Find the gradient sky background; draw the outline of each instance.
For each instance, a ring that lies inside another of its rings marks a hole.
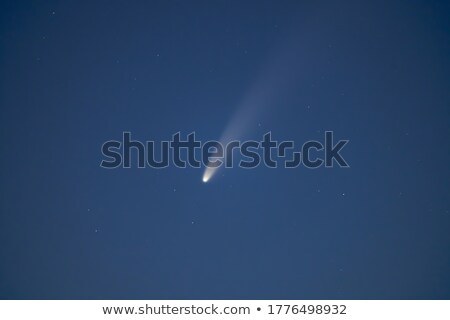
[[[8,1],[0,2],[0,299],[407,299],[450,298],[450,124],[450,4],[444,1],[187,1]],[[249,136],[258,139],[269,130],[277,140],[292,139],[300,144],[309,139],[322,139],[324,130],[333,130],[337,139],[350,139],[343,152],[352,169],[288,169],[223,170],[207,184],[201,183],[203,169],[100,169],[102,142],[121,138],[122,131],[131,131],[134,139],[160,141],[180,130],[184,135],[194,130],[200,140],[218,139],[235,113],[248,97],[266,102],[268,113],[256,116],[249,124]],[[274,98],[265,99],[265,87],[274,89]]]

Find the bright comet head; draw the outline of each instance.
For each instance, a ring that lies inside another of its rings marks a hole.
[[[208,182],[214,173],[217,168],[207,167],[204,173],[202,180],[204,183]]]

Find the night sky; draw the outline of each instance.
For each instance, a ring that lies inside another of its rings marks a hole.
[[[0,10],[0,299],[450,299],[450,3],[443,1],[101,1],[1,1]],[[184,136],[194,131],[200,140],[219,139],[238,109],[249,101],[265,111],[249,119],[247,137],[259,139],[270,130],[276,140],[290,139],[300,144],[310,139],[323,140],[324,131],[334,131],[336,139],[351,140],[342,152],[351,168],[287,169],[224,169],[206,184],[201,181],[204,169],[100,168],[102,144],[109,139],[120,140],[126,130],[136,139],[161,141],[180,131]]]

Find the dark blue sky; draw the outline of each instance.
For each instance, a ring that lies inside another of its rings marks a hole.
[[[450,125],[450,5],[444,1],[330,1],[46,1],[1,1],[0,14],[0,298],[7,299],[405,299],[450,298]],[[255,117],[249,137],[259,138],[269,130],[277,140],[292,139],[300,144],[309,139],[323,139],[323,131],[333,130],[337,139],[350,139],[343,153],[351,169],[286,169],[224,170],[208,184],[201,183],[202,169],[100,169],[102,142],[121,138],[122,131],[130,131],[135,139],[160,141],[179,131],[185,134],[195,131],[200,139],[218,139],[245,97],[261,90],[260,82],[274,88],[277,97],[267,101],[269,113]],[[282,60],[283,71],[270,67]]]

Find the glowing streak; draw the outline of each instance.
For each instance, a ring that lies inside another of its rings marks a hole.
[[[214,168],[208,167],[205,171],[204,176],[203,174],[203,179],[202,179],[204,183],[208,182],[208,181],[211,177],[214,172]]]
[[[245,132],[248,128],[250,123],[255,123],[254,119],[256,118],[258,113],[264,105],[262,100],[264,99],[265,95],[252,95],[246,99],[242,105],[238,109],[238,110],[232,119],[224,132],[221,137],[219,141],[222,146],[226,151],[226,145],[231,141],[239,139]],[[213,176],[224,164],[220,165],[222,166],[216,167],[207,167],[204,173],[202,180],[205,183],[209,181]],[[224,150],[224,160],[226,155]]]
[[[281,54],[276,55],[276,57],[263,71],[257,81],[249,91],[242,103],[238,106],[237,111],[226,128],[219,141],[225,149],[226,145],[233,140],[238,140],[248,130],[252,123],[255,124],[259,121],[254,121],[260,116],[260,112],[267,108],[274,101],[276,96],[283,93],[279,91],[285,91],[295,84],[295,77],[297,71],[290,62],[298,60],[299,56],[298,48],[292,46],[287,50],[280,50]],[[224,164],[218,167],[207,167],[203,175],[202,181],[206,184],[213,176]]]

